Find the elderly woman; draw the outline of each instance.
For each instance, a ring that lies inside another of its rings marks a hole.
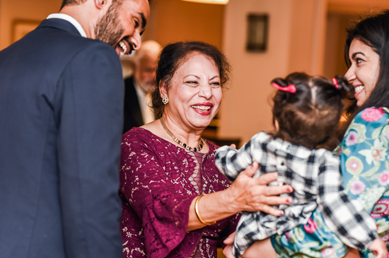
[[[122,145],[122,155],[120,177],[121,181],[120,192],[123,204],[122,232],[125,257],[216,257],[216,245],[235,230],[239,212],[244,210],[249,211],[261,210],[277,216],[283,213],[267,205],[290,203],[291,199],[274,196],[294,190],[289,186],[268,187],[267,184],[278,176],[273,174],[259,178],[251,178],[259,164],[249,168],[230,186],[227,179],[219,172],[214,163],[214,156],[217,147],[201,137],[201,133],[209,124],[218,111],[223,95],[222,89],[228,79],[229,66],[225,58],[216,48],[205,43],[197,42],[179,43],[167,45],[161,53],[156,76],[158,88],[153,94],[153,106],[159,119],[140,128],[134,128],[123,136]]]
[[[344,182],[344,188],[350,197],[359,201],[364,208],[376,222],[378,234],[388,247],[389,235],[389,106],[389,9],[387,11],[360,21],[353,27],[348,30],[345,52],[346,63],[349,68],[345,76],[355,88],[355,100],[356,106],[340,134],[342,140],[338,150]],[[347,248],[328,228],[323,222],[320,212],[316,211],[311,217],[306,225],[298,227],[283,235],[276,235],[267,240],[257,242],[245,253],[244,257],[256,257],[259,253],[264,254],[268,257],[315,257],[377,257],[372,253],[368,250],[359,250]],[[347,221],[341,221],[336,227],[341,228],[343,223],[351,223]],[[226,243],[232,243],[232,237],[227,239]],[[376,256],[379,257],[386,257],[386,253]],[[228,252],[228,257],[232,257],[231,252]]]

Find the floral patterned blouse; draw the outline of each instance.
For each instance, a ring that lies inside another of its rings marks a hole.
[[[389,109],[383,108],[370,107],[362,111],[356,116],[346,132],[345,137],[339,151],[339,155],[341,162],[341,169],[344,180],[344,187],[350,197],[359,201],[364,207],[376,222],[378,233],[386,243],[389,239],[389,143]]]
[[[120,193],[122,200],[122,232],[124,257],[205,257],[216,257],[216,247],[218,242],[222,242],[227,236],[235,230],[239,215],[224,219],[210,226],[190,232],[186,232],[189,216],[189,208],[192,201],[195,197],[203,193],[211,193],[223,190],[229,186],[229,182],[218,170],[214,162],[214,157],[217,147],[208,141],[209,152],[205,154],[188,151],[173,144],[155,135],[149,131],[141,128],[134,128],[122,136],[122,150],[120,174]]]

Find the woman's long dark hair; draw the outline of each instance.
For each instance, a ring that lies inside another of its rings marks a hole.
[[[358,22],[352,27],[347,30],[347,37],[344,52],[345,61],[348,68],[351,66],[351,61],[349,57],[349,53],[351,42],[355,39],[357,39],[369,46],[380,56],[380,69],[377,83],[370,95],[362,105],[363,106],[357,107],[354,102],[353,108],[348,111],[350,115],[348,121],[344,124],[339,132],[338,136],[340,140],[344,137],[345,132],[355,116],[362,110],[368,107],[376,106],[377,107],[389,107],[389,9],[379,14],[372,16],[370,16]]]

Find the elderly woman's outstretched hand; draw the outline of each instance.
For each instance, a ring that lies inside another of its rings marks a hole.
[[[291,197],[281,197],[278,195],[285,193],[289,193],[293,191],[292,187],[288,185],[278,186],[269,186],[267,185],[277,179],[277,173],[269,173],[256,178],[252,177],[259,167],[258,163],[254,163],[243,171],[242,171],[230,187],[223,191],[219,191],[202,197],[201,202],[198,202],[198,209],[201,213],[201,217],[206,221],[217,221],[243,211],[247,211],[251,212],[262,211],[275,216],[279,216],[283,215],[283,211],[276,209],[271,205],[290,204],[292,201]],[[197,216],[195,213],[195,205],[196,199],[193,199],[190,209],[189,220],[187,232],[204,227],[204,224],[199,221]]]
[[[283,215],[283,211],[276,209],[270,205],[290,204],[292,200],[290,197],[281,197],[277,195],[285,193],[289,193],[293,191],[292,187],[287,185],[279,186],[266,186],[271,182],[275,181],[278,177],[276,172],[263,175],[257,178],[252,178],[260,165],[255,162],[244,171],[241,172],[234,182],[226,191],[226,196],[229,200],[228,202],[235,211],[262,211],[275,216],[279,216]]]

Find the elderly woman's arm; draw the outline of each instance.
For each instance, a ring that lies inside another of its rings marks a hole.
[[[216,164],[220,171],[233,183],[229,188],[224,191],[215,193],[211,195],[203,197],[199,203],[199,212],[201,216],[206,222],[215,221],[231,215],[241,211],[262,211],[279,217],[283,212],[268,205],[286,204],[291,202],[290,198],[276,196],[285,193],[294,191],[290,186],[266,186],[271,182],[277,180],[277,173],[269,173],[253,179],[252,177],[258,169],[258,163],[254,162],[254,155],[256,160],[260,160],[263,152],[262,143],[269,140],[271,136],[263,132],[256,135],[239,150],[230,147],[224,146],[218,149],[215,158]],[[194,209],[195,199],[191,205],[188,230],[195,230],[203,225],[197,218]]]
[[[269,205],[287,204],[288,198],[276,196],[290,191],[291,193],[292,189],[290,186],[267,186],[267,184],[277,179],[277,173],[270,173],[257,178],[252,178],[252,176],[258,168],[258,163],[254,163],[254,164],[241,173],[230,187],[225,190],[207,195],[201,198],[198,205],[198,210],[201,216],[201,218],[207,222],[216,221],[228,217],[241,211],[263,211],[271,214],[275,216],[279,216],[283,214],[282,211],[275,209]],[[188,231],[194,230],[205,226],[198,219],[195,213],[195,198],[191,204],[189,212],[189,220],[187,232]]]

